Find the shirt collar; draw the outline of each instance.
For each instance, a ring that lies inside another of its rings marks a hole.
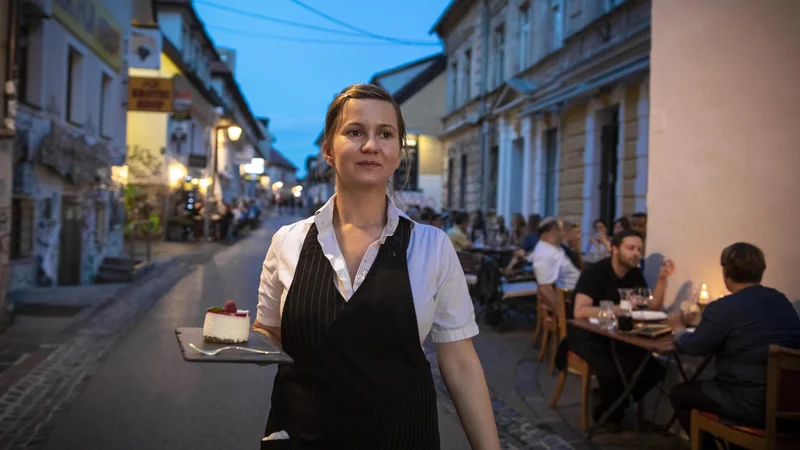
[[[387,222],[382,232],[380,240],[382,244],[388,236],[393,236],[399,223],[400,218],[411,220],[395,203],[391,196],[387,195]],[[314,218],[314,222],[320,234],[334,230],[332,223],[335,206],[335,199],[338,194],[334,194],[323,207],[316,211]]]

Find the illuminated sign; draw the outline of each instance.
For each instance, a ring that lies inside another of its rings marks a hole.
[[[128,88],[128,111],[172,112],[173,102],[172,78],[152,78],[130,77]]]

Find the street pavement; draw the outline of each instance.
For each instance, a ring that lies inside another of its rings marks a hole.
[[[179,327],[202,326],[206,307],[234,300],[239,307],[255,311],[261,265],[273,232],[291,218],[270,219],[263,228],[201,263],[182,263],[175,267],[163,269],[159,276],[137,288],[137,295],[117,300],[91,319],[85,329],[59,347],[29,375],[0,398],[0,447],[12,449],[237,449],[258,448],[269,409],[269,400],[276,368],[251,365],[188,363],[181,357],[173,330]],[[487,370],[494,410],[504,449],[567,449],[584,447],[575,440],[560,436],[570,430],[550,411],[535,412],[516,396],[516,355],[531,348],[525,333],[501,342],[502,335],[487,333],[476,339],[476,346]],[[439,396],[440,424],[443,450],[470,448],[440,375],[432,346],[426,343],[425,350],[430,359]]]

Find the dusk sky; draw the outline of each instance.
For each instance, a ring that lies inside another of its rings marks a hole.
[[[365,36],[356,36],[319,31],[265,20],[258,15],[356,34],[353,30],[328,20],[289,0],[195,0],[194,4],[216,45],[237,50],[236,77],[255,115],[270,117],[270,131],[278,140],[273,146],[299,167],[298,175],[304,175],[304,159],[317,150],[312,143],[322,129],[327,105],[340,90],[353,83],[367,82],[373,74],[441,51],[438,37],[427,34],[450,0],[302,0],[305,4],[343,22],[373,34],[404,40],[433,43],[437,45],[402,45]],[[238,13],[231,9],[247,11],[249,15]]]

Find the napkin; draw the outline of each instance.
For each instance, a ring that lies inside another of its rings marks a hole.
[[[287,432],[285,431],[279,431],[273,433],[268,436],[263,438],[262,441],[281,440],[288,440],[289,436]]]

